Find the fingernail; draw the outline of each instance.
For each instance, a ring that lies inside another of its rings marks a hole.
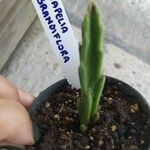
[[[38,126],[34,123],[32,123],[32,127],[33,135],[35,142],[38,142],[41,136],[40,130]]]

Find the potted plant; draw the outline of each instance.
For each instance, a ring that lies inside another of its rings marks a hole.
[[[80,62],[79,73],[81,89],[72,89],[65,79],[58,82],[48,88],[41,93],[33,104],[30,110],[30,114],[33,121],[39,126],[41,133],[41,139],[34,146],[26,147],[27,150],[34,150],[32,149],[41,150],[55,149],[70,150],[86,150],[90,149],[95,150],[109,150],[113,149],[118,150],[133,150],[137,149],[148,150],[150,147],[150,108],[145,99],[133,88],[122,81],[103,75],[103,50],[102,45],[103,31],[99,12],[95,2],[92,2],[88,8],[88,12],[84,19],[82,26],[82,43],[79,48],[80,54]]]

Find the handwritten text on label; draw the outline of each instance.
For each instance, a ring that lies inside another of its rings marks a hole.
[[[43,2],[46,0],[37,0],[38,3],[42,13],[45,20],[49,26],[49,30],[50,29],[52,34],[55,39],[57,45],[61,55],[63,57],[64,63],[67,63],[70,59],[69,54],[67,50],[65,50],[65,48],[63,44],[63,42],[61,38],[61,36],[58,31],[56,25],[50,15],[47,9],[48,9],[48,7],[46,3]],[[58,7],[60,6],[59,5],[57,1],[51,0],[51,2],[50,2],[53,8],[56,15],[55,16],[60,26],[62,33],[63,34],[64,34],[68,31],[68,27],[67,27],[63,17],[62,9]]]

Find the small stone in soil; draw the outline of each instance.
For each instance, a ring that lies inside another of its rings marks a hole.
[[[55,119],[59,119],[61,117],[57,114],[55,114],[54,117]]]
[[[96,131],[95,127],[94,129],[93,127],[92,132],[95,133]]]
[[[89,144],[88,146],[87,144],[84,149],[87,150],[91,149],[90,148]]]
[[[132,104],[131,107],[130,111],[133,113],[137,112],[139,110],[139,106],[136,102],[133,106]]]
[[[141,144],[144,144],[144,142],[145,141],[141,140]]]
[[[108,101],[112,101],[112,97],[110,97],[109,96]]]
[[[114,124],[113,126],[112,124],[111,129],[113,132],[116,131],[117,128]]]
[[[72,118],[70,118],[70,121],[73,122],[75,120]]]
[[[72,101],[70,100],[67,101],[70,103],[72,103]]]
[[[99,139],[98,144],[100,147],[103,143],[103,141],[101,140],[100,141]]]
[[[71,133],[70,132],[66,132],[67,135],[71,136]]]
[[[108,99],[105,97],[102,99],[105,101]]]
[[[124,144],[122,144],[121,147],[124,148]]]
[[[65,101],[65,104],[68,104],[68,101]]]
[[[95,139],[91,136],[90,135],[90,140],[94,141],[93,140]]]
[[[138,150],[138,147],[134,145],[130,147],[132,148],[130,149],[137,150]]]
[[[135,113],[135,110],[131,108],[130,111],[131,113]]]
[[[112,97],[109,97],[108,99],[108,103],[111,104],[112,104],[113,100]]]
[[[71,119],[67,116],[66,115],[65,120],[69,122],[70,120]]]
[[[46,103],[45,108],[50,108],[50,103]]]

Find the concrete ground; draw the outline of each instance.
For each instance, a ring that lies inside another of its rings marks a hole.
[[[149,15],[150,9],[150,0],[108,0],[107,2],[104,0],[97,0],[102,10],[102,17],[104,21],[105,29],[105,39],[104,43],[105,55],[105,61],[104,66],[106,75],[112,76],[122,80],[128,83],[140,91],[150,104],[150,48],[149,42],[150,44],[150,19]],[[36,95],[41,91],[51,84],[63,78],[64,78],[61,68],[55,57],[52,49],[50,43],[49,43],[41,25],[38,18],[36,19],[27,32],[19,44],[6,65],[3,69],[1,73],[8,78],[18,86],[27,90]],[[87,0],[69,0],[63,0],[68,15],[71,22],[78,41],[81,41],[81,32],[80,27],[81,21],[85,12]]]
[[[135,55],[137,57],[143,61],[148,63],[149,65],[150,63],[150,0],[101,0],[97,0],[97,4],[101,9],[102,18],[104,23],[103,23],[105,27],[105,41],[108,43],[112,43],[120,47],[131,54]],[[87,9],[86,8],[90,0],[63,0],[66,9],[70,19],[73,24],[80,28],[81,22],[85,13]]]

